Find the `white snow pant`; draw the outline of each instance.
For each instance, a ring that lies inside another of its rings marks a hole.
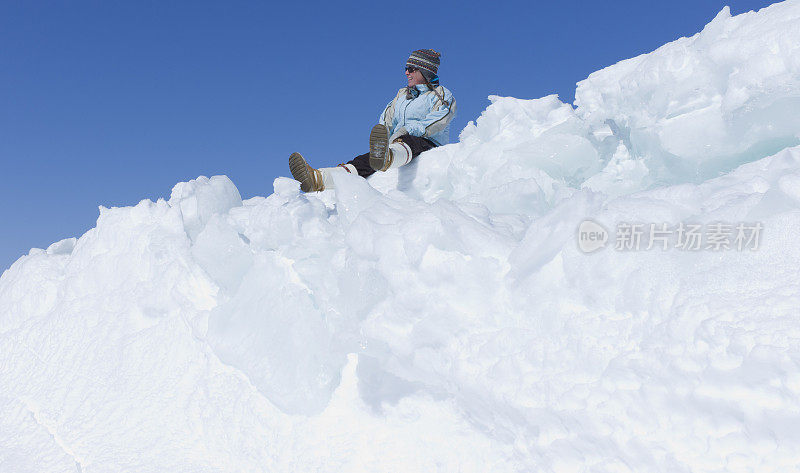
[[[323,184],[325,190],[331,189],[335,189],[335,185],[333,175],[338,172],[345,173],[350,173],[356,175],[358,175],[356,168],[351,164],[344,164],[334,167],[324,168],[320,168],[319,170],[322,176],[322,180]]]
[[[389,145],[389,153],[391,153],[391,162],[388,169],[397,168],[405,165],[411,162],[413,156],[412,151],[409,145],[401,141],[397,141]],[[333,177],[334,173],[341,172],[347,172],[355,175],[359,175],[355,166],[348,163],[333,167],[319,169],[322,178],[324,189],[334,189],[335,185]]]
[[[389,152],[391,156],[391,162],[388,169],[397,168],[408,164],[412,158],[412,151],[409,145],[401,141],[397,140],[389,145]]]

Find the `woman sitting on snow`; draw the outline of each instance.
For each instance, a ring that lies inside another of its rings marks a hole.
[[[439,84],[437,72],[440,61],[440,53],[430,49],[415,50],[407,60],[405,72],[409,86],[401,89],[387,106],[370,133],[369,142],[369,152],[358,156],[345,164],[340,164],[336,167],[316,169],[311,167],[299,153],[293,153],[289,159],[289,166],[293,177],[301,183],[301,189],[305,192],[314,192],[334,188],[332,173],[337,172],[356,173],[365,179],[376,171],[383,171],[405,165],[424,151],[449,143],[449,124],[456,113],[456,103],[451,92]]]

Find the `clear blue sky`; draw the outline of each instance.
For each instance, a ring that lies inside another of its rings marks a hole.
[[[411,50],[430,47],[443,53],[439,77],[457,98],[459,110],[451,131],[451,140],[488,105],[488,94],[532,99],[555,93],[568,103],[573,101],[575,83],[594,71],[699,31],[727,3],[735,15],[773,3],[753,0],[587,1],[452,2],[448,1],[397,2],[91,1],[3,0],[0,4],[0,175],[0,271],[33,247],[45,247],[57,240],[80,235],[94,226],[99,206],[126,206],[144,199],[167,198],[173,184],[203,175],[228,174],[245,198],[271,194],[274,177],[288,175],[286,162],[290,152],[299,151],[317,165],[333,165],[365,152],[369,130],[388,101],[405,82],[403,67]]]

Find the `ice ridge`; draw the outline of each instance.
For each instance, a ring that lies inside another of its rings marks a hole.
[[[336,178],[336,190],[304,195],[295,181],[278,177],[269,196],[243,200],[233,182],[223,175],[176,184],[169,198],[122,208],[102,208],[95,229],[20,258],[0,279],[0,471],[415,471],[783,472],[800,465],[800,323],[800,244],[800,117],[800,2],[790,1],[734,17],[726,7],[699,33],[594,73],[578,84],[574,107],[552,96],[531,100],[492,96],[490,106],[461,132],[459,142],[424,153],[412,165],[365,180],[344,174]],[[579,230],[588,219],[601,244],[588,250]],[[690,240],[692,228],[702,230],[702,241]]]

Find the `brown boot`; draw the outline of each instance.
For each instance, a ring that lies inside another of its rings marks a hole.
[[[295,152],[290,155],[289,162],[290,171],[294,179],[301,183],[301,190],[304,192],[318,192],[324,190],[324,186],[321,172],[311,167],[306,161],[301,154]]]
[[[387,127],[381,124],[377,124],[372,128],[369,139],[369,163],[373,170],[378,171],[385,171],[391,167],[392,161],[392,153],[389,147],[389,133]]]

